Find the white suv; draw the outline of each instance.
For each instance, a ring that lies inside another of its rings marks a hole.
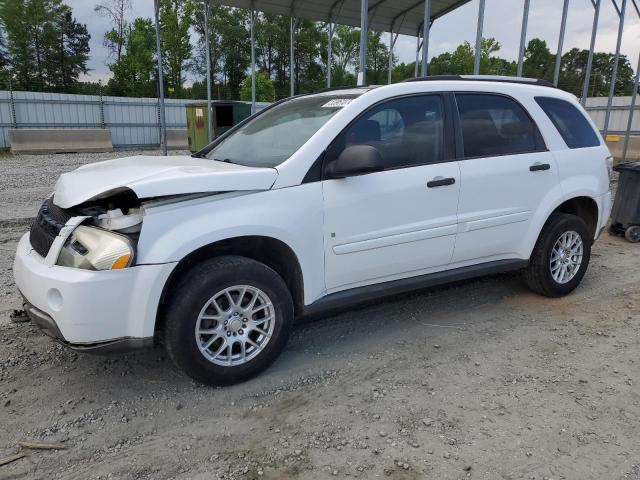
[[[138,156],[88,165],[61,176],[52,197],[45,201],[30,231],[20,240],[14,266],[15,280],[30,316],[45,332],[75,349],[90,352],[123,351],[162,342],[177,365],[193,378],[208,384],[228,384],[245,380],[269,366],[285,346],[294,318],[391,294],[495,272],[520,269],[532,290],[551,297],[570,293],[582,280],[589,262],[591,246],[607,222],[610,210],[610,154],[596,128],[573,96],[536,80],[474,77],[432,78],[387,86],[342,89],[295,97],[276,103],[245,121],[193,156],[156,157]]]

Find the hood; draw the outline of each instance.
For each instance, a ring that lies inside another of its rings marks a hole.
[[[55,187],[54,196],[54,203],[62,208],[69,208],[95,198],[100,197],[110,191],[127,188],[133,191],[140,199],[152,197],[195,193],[236,191],[243,190],[267,190],[276,182],[277,170],[273,168],[256,168],[186,156],[134,156],[85,165],[73,171],[61,175]]]

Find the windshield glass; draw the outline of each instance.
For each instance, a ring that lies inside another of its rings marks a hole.
[[[224,161],[252,167],[275,167],[290,157],[338,111],[358,95],[350,94],[348,95],[326,95],[295,98],[275,106],[260,115],[237,130],[206,154],[207,158],[220,161]]]

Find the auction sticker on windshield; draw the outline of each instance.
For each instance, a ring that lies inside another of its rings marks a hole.
[[[335,98],[337,99],[333,99],[322,105],[323,108],[341,108],[349,104],[352,100],[353,99],[345,98]]]

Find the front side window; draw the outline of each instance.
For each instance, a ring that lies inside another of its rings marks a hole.
[[[600,146],[600,141],[598,136],[583,114],[573,105],[567,101],[555,98],[547,97],[535,97],[535,100],[547,115],[558,131],[569,148],[573,149]]]
[[[369,145],[375,147],[382,155],[386,169],[414,166],[445,161],[448,156],[445,152],[444,105],[440,95],[419,95],[391,100],[374,107],[366,112],[346,129],[336,140],[332,146],[336,158],[343,149],[353,145]]]
[[[455,94],[458,108],[464,148],[464,157],[469,158],[517,154],[545,150],[544,143],[536,126],[530,117],[520,105],[510,98],[498,95],[484,94]]]
[[[261,114],[238,129],[207,153],[206,158],[254,167],[275,167],[290,157],[316,133],[333,115],[358,95],[351,94],[339,96],[323,95],[295,98],[275,106]]]

